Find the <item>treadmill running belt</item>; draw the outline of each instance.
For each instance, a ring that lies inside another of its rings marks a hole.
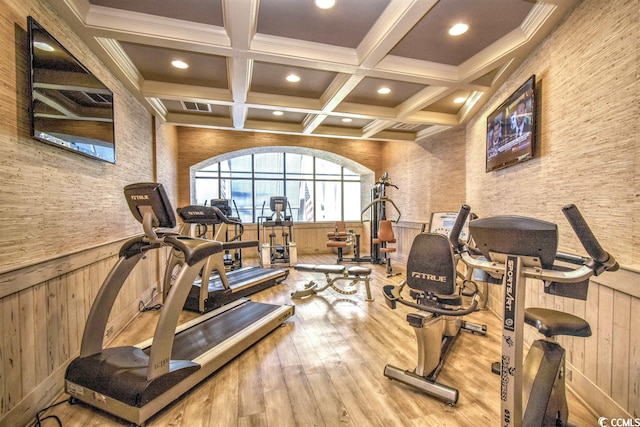
[[[196,280],[194,283],[184,304],[184,309],[204,313],[208,312],[243,297],[245,297],[273,286],[286,279],[288,275],[288,270],[269,269],[255,266],[253,267],[247,267],[227,273],[227,277],[229,281],[230,289],[225,289],[222,284],[220,277],[217,275],[212,276],[208,283],[208,297],[203,301],[203,305],[201,308],[200,293],[201,280]]]
[[[203,322],[188,329],[176,335],[173,346],[171,358],[175,360],[191,360],[200,355],[241,331],[273,311],[277,310],[281,306],[252,302],[248,302],[235,308],[220,314],[207,321]],[[151,349],[145,349],[145,353]]]
[[[236,288],[240,285],[244,285],[248,283],[256,283],[262,280],[265,281],[272,279],[274,276],[278,278],[283,275],[281,270],[267,269],[260,267],[247,267],[245,268],[227,273],[231,288]],[[218,275],[214,275],[208,282],[208,290],[210,294],[220,291],[224,291],[224,287],[220,278]],[[197,280],[194,284],[198,287],[202,283]]]

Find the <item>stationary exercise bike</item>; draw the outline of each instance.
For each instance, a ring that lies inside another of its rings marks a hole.
[[[565,349],[554,340],[559,335],[586,337],[591,336],[591,329],[586,321],[572,314],[545,308],[524,308],[526,278],[544,280],[545,292],[570,298],[587,299],[588,277],[619,269],[613,256],[604,251],[575,205],[563,207],[563,212],[590,258],[557,252],[558,233],[556,224],[531,218],[516,216],[497,216],[470,221],[469,229],[477,248],[486,260],[474,256],[462,246],[457,247],[462,259],[470,268],[484,270],[494,278],[502,279],[504,291],[504,305],[501,361],[492,367],[501,377],[501,411],[500,420],[502,426],[566,426],[568,417],[568,408],[565,392]],[[523,336],[524,322],[534,327],[546,338],[537,340],[532,344],[523,365]],[[454,228],[459,227],[458,222],[464,221],[470,210],[468,206],[461,206]]]
[[[462,227],[452,230],[449,238],[442,233],[420,233],[415,238],[410,251],[407,264],[407,278],[399,285],[385,285],[383,289],[387,305],[394,310],[398,303],[420,310],[407,315],[407,321],[414,328],[418,346],[418,361],[415,370],[408,371],[387,364],[384,369],[384,376],[417,388],[452,405],[457,403],[459,395],[458,390],[438,382],[437,377],[460,330],[465,330],[478,334],[486,335],[486,326],[463,321],[461,317],[478,310],[478,302],[481,297],[475,284],[470,280],[471,269],[460,286],[457,282],[457,264],[459,256],[454,251],[449,239],[457,242]],[[409,287],[412,300],[403,299],[402,292],[405,286]],[[472,298],[469,306],[463,306],[463,297]]]

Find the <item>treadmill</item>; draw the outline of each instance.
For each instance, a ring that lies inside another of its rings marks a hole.
[[[81,344],[80,355],[70,363],[65,374],[65,390],[73,400],[78,400],[139,425],[282,324],[294,314],[294,306],[267,304],[238,299],[176,328],[184,302],[196,277],[212,255],[224,252],[226,243],[186,236],[159,228],[173,228],[177,224],[170,203],[160,183],[141,183],[125,186],[124,193],[133,216],[143,224],[144,235],[131,239],[122,246],[119,259],[106,278],[98,293],[89,313]],[[179,251],[183,255],[185,264],[178,274],[161,310],[153,338],[135,345],[103,348],[103,339],[111,309],[124,283],[140,260],[150,251],[166,247]]]
[[[259,247],[258,240],[244,241],[240,240],[243,230],[242,224],[237,220],[228,217],[217,207],[211,206],[190,205],[177,209],[178,214],[183,222],[180,234],[189,236],[192,225],[221,225],[214,236],[214,240],[222,240],[218,237],[225,232],[228,225],[238,226],[240,231],[224,243],[225,250],[211,255],[205,264],[199,278],[194,281],[184,304],[185,309],[202,313],[211,311],[239,298],[244,297],[280,283],[288,277],[289,271],[281,269],[264,268],[257,266],[246,267],[226,272],[225,252],[240,250],[244,248]],[[167,261],[163,286],[163,300],[167,296],[173,283],[176,272],[180,270],[184,264],[184,254],[178,250],[172,250]],[[206,277],[206,285],[202,285]]]

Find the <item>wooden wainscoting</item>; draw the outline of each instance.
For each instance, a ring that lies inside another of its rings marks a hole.
[[[637,418],[640,413],[640,334],[636,333],[640,326],[639,318],[640,308],[640,272],[627,268],[621,268],[618,272],[605,274],[591,279],[587,302],[545,294],[541,283],[527,279],[526,306],[546,307],[569,312],[585,319],[590,323],[593,335],[587,338],[560,337],[559,341],[567,350],[567,360],[570,371],[567,382],[598,414],[623,418]],[[393,256],[395,264],[406,263],[413,240],[420,231],[422,224],[402,221],[394,225],[398,250]],[[498,317],[502,317],[502,286],[490,284],[488,306]],[[525,344],[529,345],[538,337],[533,328],[526,328]]]
[[[619,271],[592,278],[589,284],[588,297],[586,301],[577,300],[546,294],[541,283],[535,280],[527,279],[525,307],[542,307],[568,312],[587,320],[592,330],[592,336],[587,338],[569,337],[559,337],[558,341],[567,351],[567,385],[575,390],[597,414],[611,418],[637,418],[640,413],[640,342],[638,314],[640,310],[640,289],[637,285],[640,281],[640,275],[632,270],[623,269]],[[489,285],[490,293],[488,305],[500,318],[502,314],[502,285]],[[525,344],[528,345],[537,338],[537,333],[531,328],[525,327]],[[636,285],[633,294],[618,290],[628,288],[631,283]]]
[[[19,269],[0,274],[0,318],[3,324],[0,339],[0,425],[21,426],[33,422],[36,412],[51,402],[63,389],[64,372],[69,362],[79,354],[79,348],[87,316],[95,296],[105,277],[118,258],[118,252],[123,240],[52,259]],[[110,341],[136,316],[140,299],[150,300],[153,288],[158,288],[161,268],[164,264],[165,253],[154,251],[136,267],[132,275],[125,284],[111,312],[105,340]]]
[[[416,341],[414,332],[405,319],[409,309],[403,306],[393,311],[386,306],[381,288],[386,283],[398,283],[402,277],[386,278],[385,266],[364,264],[373,268],[371,289],[376,301],[368,302],[361,284],[356,295],[343,295],[328,289],[318,295],[302,300],[291,300],[290,295],[311,280],[323,280],[322,275],[292,270],[285,282],[253,295],[251,300],[283,304],[295,304],[296,314],[282,326],[245,351],[209,378],[147,421],[147,426],[338,426],[498,426],[500,420],[499,377],[490,372],[491,362],[499,360],[501,331],[499,319],[489,309],[468,316],[469,320],[486,324],[488,328],[487,337],[461,333],[439,377],[441,382],[459,388],[460,401],[453,407],[382,375],[387,363],[413,370],[416,362]],[[65,427],[77,427],[89,425],[120,426],[127,423],[83,404],[73,405],[64,402],[44,415],[58,415]],[[113,341],[119,345],[132,344],[152,336],[158,312],[144,312]],[[569,398],[571,411],[570,421],[579,426],[595,425],[597,418],[571,394]],[[303,255],[300,263],[333,264],[336,259],[331,255],[313,256]],[[181,322],[196,317],[194,313],[183,312]]]

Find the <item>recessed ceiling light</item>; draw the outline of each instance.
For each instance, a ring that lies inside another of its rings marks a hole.
[[[460,104],[465,102],[467,98],[465,97],[458,97],[453,100],[453,102],[456,104]]]
[[[315,0],[315,3],[318,8],[325,9],[329,9],[335,6],[336,2],[336,0]]]
[[[273,111],[272,115],[273,114],[275,116],[282,116],[284,113],[281,111]]]
[[[286,78],[287,81],[293,83],[299,82],[300,81],[300,77],[298,75],[294,74],[289,74]]]
[[[388,94],[391,92],[391,89],[387,87],[382,87],[377,90],[378,95],[379,94],[383,94],[381,95]]]
[[[34,42],[34,46],[39,49],[45,51],[51,52],[55,50],[52,46],[44,42]]]
[[[350,118],[342,118],[342,122],[347,123],[353,122],[352,121],[352,119]]]
[[[175,67],[181,69],[185,69],[189,67],[189,65],[183,61],[181,60],[175,60],[170,63]]]
[[[453,36],[457,36],[465,33],[468,29],[469,28],[467,24],[462,23],[458,23],[454,25],[449,29],[449,34]]]

